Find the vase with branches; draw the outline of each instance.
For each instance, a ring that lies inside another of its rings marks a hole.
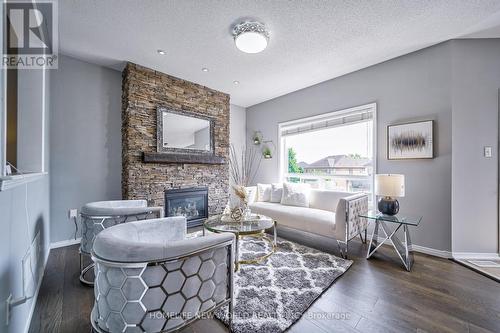
[[[262,157],[259,151],[250,146],[242,148],[239,153],[232,144],[230,147],[230,163],[229,163],[231,183],[232,190],[234,194],[240,201],[240,209],[244,211],[248,208],[248,194],[245,188],[252,183],[259,169]]]

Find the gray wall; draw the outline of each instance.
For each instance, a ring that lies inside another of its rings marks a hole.
[[[423,215],[424,219],[421,225],[413,231],[413,242],[418,245],[446,251],[451,250],[451,155],[452,151],[451,132],[452,128],[451,123],[452,114],[450,97],[451,63],[450,57],[451,47],[450,43],[445,43],[352,73],[272,100],[249,108],[247,112],[247,130],[249,134],[259,129],[266,138],[272,138],[276,144],[278,123],[374,102],[377,102],[377,173],[401,173],[406,175],[406,197],[401,199],[401,213],[411,215]],[[421,119],[435,119],[436,131],[435,150],[436,158],[431,160],[397,161],[387,161],[386,156],[386,125]],[[278,166],[278,157],[271,160],[263,160],[257,180],[261,182],[279,181]]]
[[[50,140],[51,144],[51,179],[51,241],[56,242],[71,239],[74,234],[74,225],[68,218],[68,208],[79,208],[87,202],[102,200],[121,199],[121,73],[116,71],[61,55],[59,62],[59,69],[54,71],[51,82],[52,99],[51,126]]]
[[[35,272],[43,268],[49,251],[49,180],[47,175],[40,180],[8,190],[0,192],[0,227],[2,231],[0,235],[0,300],[0,332],[10,332],[15,333],[24,332],[32,306],[34,306],[33,298],[22,304],[13,307],[9,326],[5,326],[6,305],[5,301],[11,293],[15,299],[22,296],[22,260],[35,236],[39,233],[42,249],[39,260],[33,269]],[[32,282],[27,296],[33,296],[35,289]],[[35,281],[39,278],[41,274],[36,274]],[[26,188],[29,193],[26,200]],[[28,209],[28,213],[25,212],[25,205]]]
[[[68,209],[79,208],[87,202],[101,200],[121,199],[121,73],[116,71],[61,55],[58,70],[54,72],[51,82],[52,98],[51,129],[51,174],[58,176],[51,178],[51,242],[70,240],[74,235],[74,225],[68,218]],[[245,108],[230,104],[230,142],[239,148],[245,144],[246,124]]]
[[[236,105],[230,104],[230,142],[236,149],[241,150],[246,144],[246,109],[242,107]]]
[[[377,173],[402,173],[406,175],[406,197],[401,199],[401,214],[423,215],[424,219],[420,226],[413,230],[413,239],[414,244],[438,250],[469,253],[498,253],[498,225],[498,123],[500,76],[500,39],[479,40],[453,40],[376,65],[248,108],[247,115],[247,134],[260,129],[265,136],[277,141],[277,123],[373,102],[377,102]],[[386,157],[386,127],[390,124],[426,119],[435,119],[435,158],[431,160],[388,161]],[[257,180],[261,182],[278,181],[278,158],[263,161]],[[493,158],[483,158],[483,146],[493,146]]]
[[[452,104],[453,109],[452,126],[453,147],[452,152],[452,248],[454,252],[494,253],[498,251],[498,166],[498,124],[500,73],[500,39],[493,40],[452,41],[452,63],[453,67]],[[493,146],[493,158],[483,158],[483,146]]]
[[[40,109],[41,101],[43,101],[43,94],[45,93],[40,85],[44,80],[44,75],[48,75],[48,71],[36,70],[21,70],[18,70],[18,117],[17,121],[18,127],[17,136],[18,134],[17,145],[18,145],[17,156],[18,169],[27,172],[34,172],[49,171],[42,168],[43,160],[43,155],[40,147],[43,142],[42,138],[44,134],[43,127],[39,125],[42,123],[44,115]],[[50,84],[47,78],[46,84]]]
[[[45,175],[32,182],[0,192],[0,315],[0,332],[8,332],[15,333],[24,332],[29,324],[28,319],[36,301],[33,297],[41,277],[48,254],[50,241],[49,236],[49,176]],[[45,142],[48,143],[49,126],[48,117],[49,108],[48,83],[50,72],[48,70],[45,79],[45,93],[42,89],[43,85],[43,77],[40,70],[30,70],[31,74],[29,89],[20,91],[19,98],[23,99],[24,105],[31,105],[29,112],[36,117],[42,114],[42,109],[45,108]],[[34,275],[32,279],[26,279],[28,300],[11,308],[10,324],[6,327],[6,299],[11,293],[14,299],[23,296],[22,279],[22,260],[37,235],[39,239],[40,251],[37,255],[38,260],[32,264],[32,268]],[[23,132],[19,133],[21,141],[34,134]],[[46,157],[49,152],[48,144],[43,147]],[[35,152],[37,156],[41,156],[40,144]],[[48,158],[45,158],[44,168],[48,171]],[[41,127],[39,121],[36,125],[37,133]],[[43,141],[39,135],[37,141]],[[42,102],[45,95],[45,104]]]
[[[22,296],[22,282],[21,265],[22,259],[32,241],[28,238],[27,225],[32,239],[38,234],[42,244],[41,259],[33,269],[37,270],[43,266],[49,252],[50,243],[72,239],[74,231],[73,225],[67,218],[68,208],[79,208],[86,202],[97,200],[121,199],[121,73],[62,55],[59,60],[59,69],[50,72],[50,96],[46,96],[46,104],[50,101],[51,111],[46,117],[46,142],[50,142],[50,150],[45,146],[45,169],[49,170],[50,180],[48,175],[34,182],[6,191],[0,192],[0,225],[2,232],[0,236],[0,299],[5,300],[11,292],[15,298]],[[30,300],[13,308],[10,325],[5,327],[5,301],[0,302],[0,332],[24,332],[34,300]],[[245,109],[231,104],[230,140],[237,146],[245,145]],[[33,96],[42,96],[37,90]],[[28,214],[25,213],[25,205],[28,209]]]
[[[246,146],[246,109],[242,107],[236,105],[230,104],[230,144],[233,146],[239,161],[241,162],[241,156],[242,151]],[[230,185],[235,185],[232,182],[230,176]],[[232,191],[231,187],[228,191]]]

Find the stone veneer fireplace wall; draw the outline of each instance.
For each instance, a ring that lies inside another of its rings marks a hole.
[[[143,163],[143,152],[156,152],[157,143],[156,139],[157,107],[161,106],[171,109],[192,112],[211,117],[215,120],[214,129],[215,156],[223,157],[227,162],[229,157],[229,123],[230,119],[229,96],[221,92],[128,62],[123,72],[122,91],[122,190],[124,199],[147,199],[151,205],[164,206],[164,193],[166,189],[208,186],[208,193],[209,215],[222,213],[228,199],[229,177],[228,164],[185,164]]]

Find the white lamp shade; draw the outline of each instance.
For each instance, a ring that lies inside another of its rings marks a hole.
[[[405,197],[405,180],[404,175],[400,174],[376,174],[375,177],[375,194],[380,196],[391,197]]]

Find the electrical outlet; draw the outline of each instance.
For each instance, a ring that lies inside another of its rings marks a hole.
[[[490,146],[485,146],[484,149],[484,156],[487,158],[491,158],[492,156],[492,147]]]
[[[77,218],[78,212],[78,210],[76,209],[70,209],[68,212],[68,216],[70,219],[73,218]]]

